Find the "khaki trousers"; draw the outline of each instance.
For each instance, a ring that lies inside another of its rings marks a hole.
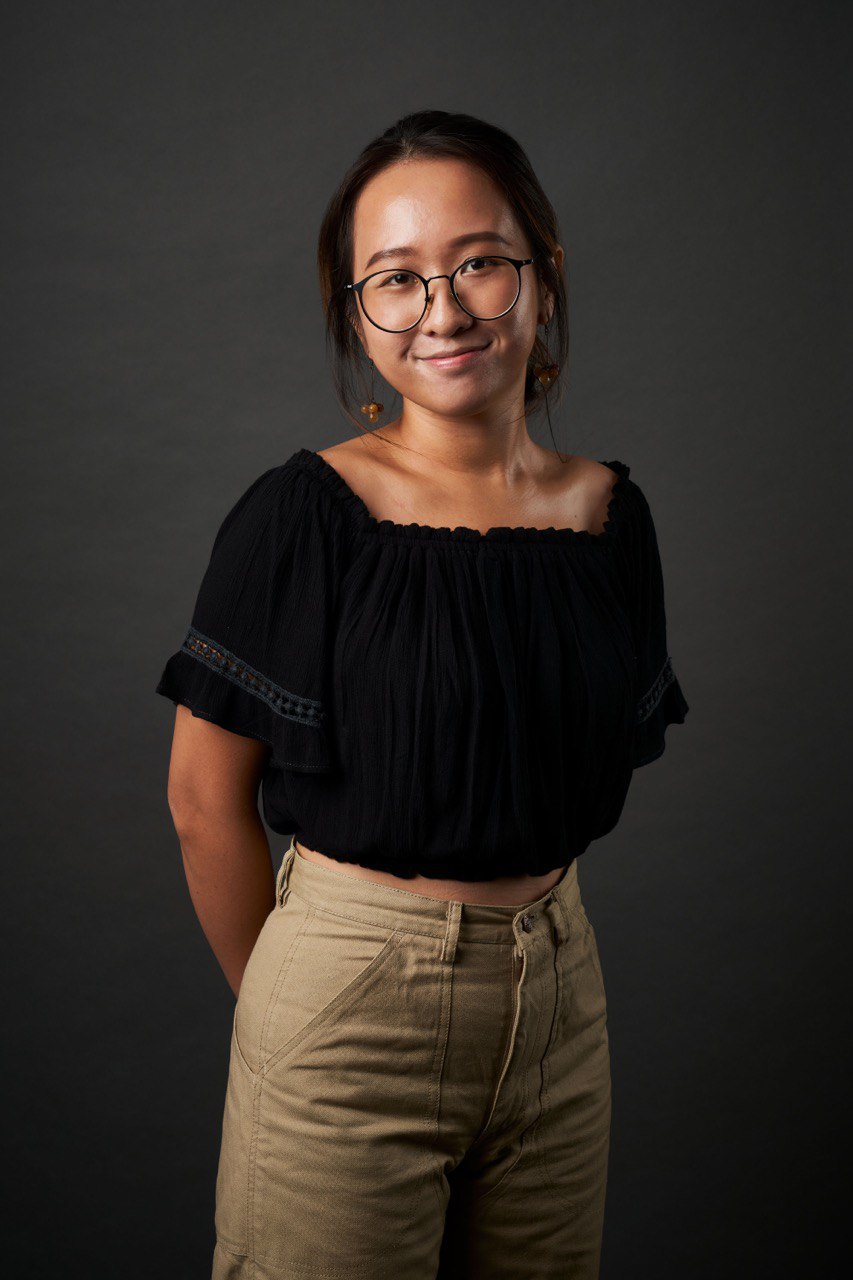
[[[291,841],[276,879],[276,903],[250,956],[235,1009],[216,1193],[213,1280],[321,1277],[331,1280],[592,1280],[598,1278],[610,1138],[611,1085],[605,992],[595,936],[582,904],[575,861],[552,892],[529,904],[488,906],[441,900],[348,876],[301,858]]]

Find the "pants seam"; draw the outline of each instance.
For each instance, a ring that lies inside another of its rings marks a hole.
[[[247,1255],[250,1279],[256,1274],[254,1250],[255,1216],[255,1195],[257,1152],[257,1146],[260,1127],[260,1106],[264,1080],[260,1077],[252,1081],[252,1125],[248,1157],[248,1179],[246,1213],[247,1218],[246,1225]]]
[[[513,1170],[525,1151],[528,1135],[532,1135],[538,1123],[541,1113],[541,1074],[540,1076],[539,1107],[539,1112],[533,1122],[523,1129],[520,1135],[519,1142],[520,1149],[518,1159],[512,1165]],[[521,1116],[526,1116],[529,1096],[529,1072],[524,1070],[524,1098]],[[539,1035],[542,1024],[542,1003],[538,1000],[537,1022],[533,1040],[534,1044],[538,1043]],[[542,949],[538,942],[536,946],[537,951]],[[550,1036],[545,1051],[546,1055],[550,1040]],[[542,1059],[540,1059],[540,1073],[541,1069]]]
[[[433,1175],[430,1180],[439,1213],[445,1210],[437,1187],[441,1171],[440,1162],[436,1155],[436,1149],[440,1135],[440,1126],[443,1074],[446,1057],[452,1009],[453,976],[455,964],[455,957],[449,964],[438,959],[441,975],[441,1013],[433,1056],[433,1066],[430,1085],[435,1088],[436,1098],[432,1123],[432,1139],[430,1145],[430,1153],[433,1165]],[[439,1046],[441,1044],[439,1062]]]
[[[563,983],[560,968],[560,954],[559,949],[562,943],[555,945],[554,958],[555,986],[555,1007],[550,1036],[542,1063],[542,1092],[544,1099],[540,1104],[540,1110],[535,1137],[535,1144],[539,1152],[544,1179],[549,1189],[556,1195],[557,1190],[549,1166],[545,1148],[540,1141],[539,1126],[546,1110],[550,1110],[551,1103],[549,1086],[550,1078],[550,1055],[560,1021],[560,1012],[563,988]]]

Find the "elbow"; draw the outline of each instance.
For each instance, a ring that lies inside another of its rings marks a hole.
[[[217,774],[212,780],[209,770],[196,768],[187,749],[179,751],[174,749],[169,764],[166,797],[168,807],[174,827],[179,836],[193,831],[209,822],[211,817],[211,809],[215,794],[215,784],[219,784],[220,793],[225,790],[221,778]]]
[[[171,781],[167,789],[167,802],[175,830],[182,842],[198,835],[206,835],[213,831],[259,821],[259,813],[256,788],[217,787],[179,784]]]
[[[187,836],[199,827],[209,822],[210,815],[208,807],[194,790],[170,780],[166,793],[167,803],[174,827],[179,837]]]

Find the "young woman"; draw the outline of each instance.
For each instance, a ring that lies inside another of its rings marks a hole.
[[[663,753],[665,728],[689,710],[668,655],[661,566],[650,508],[625,463],[554,453],[531,439],[526,418],[555,392],[568,347],[567,306],[556,217],[521,147],[504,132],[469,116],[427,110],[401,120],[363,151],[330,201],[319,237],[320,276],[340,402],[379,423],[374,369],[402,399],[397,417],[322,452],[303,447],[251,483],[221,523],[183,646],[169,660],[156,690],[177,704],[168,793],[195,909],[237,998],[217,1184],[213,1276],[503,1280],[587,1280],[598,1275],[608,1161],[611,1091],[605,992],[595,936],[580,896],[577,858],[617,823],[634,770]],[[275,879],[257,800],[260,782],[267,826],[292,837]],[[371,391],[353,400],[358,370],[370,368]]]

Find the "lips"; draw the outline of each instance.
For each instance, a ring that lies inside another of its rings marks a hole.
[[[474,358],[490,344],[486,343],[480,346],[463,348],[429,357],[420,357],[426,362],[440,366],[444,365],[449,367],[455,364],[464,363]],[[464,356],[468,360],[462,360]]]
[[[422,359],[437,359],[452,358],[473,351],[483,349],[482,347],[476,346],[470,346],[468,347],[436,354],[435,356],[427,357],[422,357]]]

